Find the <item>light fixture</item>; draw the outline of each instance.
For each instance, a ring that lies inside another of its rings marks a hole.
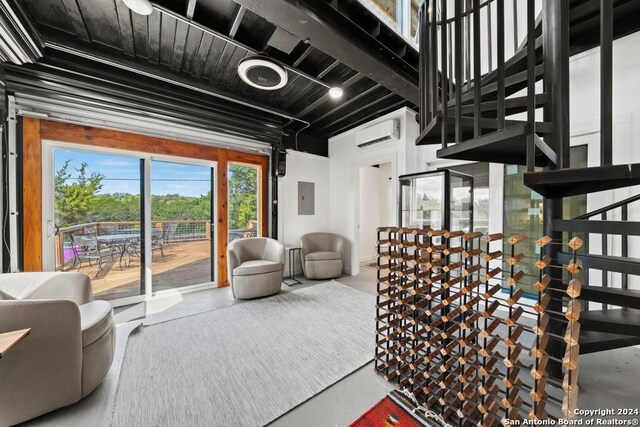
[[[263,90],[275,90],[280,89],[285,86],[288,80],[287,71],[276,61],[266,56],[260,55],[254,55],[243,58],[238,65],[238,73],[241,79],[250,86]]]
[[[153,7],[149,0],[122,0],[125,5],[131,10],[136,13],[142,15],[150,15],[153,11]]]
[[[343,95],[343,89],[339,87],[331,87],[329,90],[329,96],[334,99],[337,99],[342,97]]]

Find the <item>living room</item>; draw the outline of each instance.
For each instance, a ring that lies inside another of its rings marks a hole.
[[[640,329],[640,195],[638,92],[640,4],[632,1],[376,0],[339,1],[159,0],[2,0],[0,41],[3,89],[0,313],[0,425],[236,425],[247,426],[492,425],[531,422],[637,423]]]

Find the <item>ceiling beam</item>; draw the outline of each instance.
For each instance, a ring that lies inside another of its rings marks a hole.
[[[319,5],[307,0],[274,0],[267,2],[260,0],[234,0],[239,4],[245,7],[275,25],[293,34],[303,40],[308,40],[311,45],[359,72],[363,74],[418,106],[419,102],[418,78],[416,70],[398,66],[383,56],[375,47],[379,43],[376,39],[369,43],[363,42],[360,38],[354,37],[347,28],[339,24],[329,15],[332,10],[321,2]]]
[[[406,100],[401,100],[393,103],[389,102],[382,106],[378,106],[361,114],[357,117],[352,117],[352,121],[348,125],[344,125],[335,129],[331,129],[327,135],[328,138],[335,136],[350,129],[354,128],[370,121],[376,118],[381,117],[406,105]]]
[[[303,117],[315,110],[326,102],[331,101],[331,98],[328,92],[322,96],[309,104],[297,113],[298,117]],[[357,73],[351,77],[340,85],[341,88],[346,91],[350,87],[364,78],[363,74]]]
[[[197,3],[197,0],[188,0],[186,15],[185,15],[188,20],[192,20],[194,15],[196,3]]]
[[[192,90],[221,99],[288,119],[299,120],[287,111],[249,99],[243,98],[221,86],[191,79],[178,73],[167,71],[160,67],[154,66],[145,61],[118,55],[117,57],[98,48],[89,49],[86,45],[66,39],[62,40],[55,40],[50,35],[45,43],[46,48],[73,55],[84,60],[88,60],[134,73],[177,86]]]
[[[12,2],[2,1],[0,4],[0,62],[11,62],[15,64],[35,63],[43,54],[42,52],[43,42],[38,31],[23,10],[21,4]]]
[[[304,49],[301,53],[293,63],[292,65],[297,68],[312,51],[312,47],[311,46],[307,44]]]
[[[234,38],[238,30],[243,18],[246,11],[244,7],[240,5],[236,13],[229,30],[229,37]]]
[[[152,3],[154,9],[164,14],[171,16],[179,21],[187,22],[188,24],[193,26],[204,32],[212,35],[217,38],[219,38],[232,45],[243,49],[254,54],[260,53],[259,51],[228,36],[205,26],[193,20],[186,20],[185,17],[173,11],[155,3]],[[325,82],[306,73],[286,63],[281,63],[286,69],[303,77],[315,83],[329,88],[331,86]]]

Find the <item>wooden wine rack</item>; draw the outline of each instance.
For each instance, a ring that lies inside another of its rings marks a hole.
[[[569,284],[554,283],[547,271],[555,267],[544,249],[547,245],[558,244],[546,236],[537,240],[540,256],[523,254],[520,247],[528,238],[522,234],[505,239],[503,235],[389,227],[378,229],[378,255],[375,369],[400,389],[410,392],[423,409],[433,411],[449,422],[454,419],[459,425],[499,426],[504,419],[539,419],[569,417],[577,401],[578,350],[579,342],[580,282],[575,276],[581,267],[577,254],[583,242],[576,238],[568,243],[574,255],[568,267]],[[550,359],[564,366],[564,380],[548,378],[547,367]],[[563,359],[551,357],[546,351],[551,339],[562,343],[566,349]],[[564,337],[546,332],[551,318],[566,325]],[[561,298],[566,305],[562,313],[550,312],[547,307],[552,298]],[[531,283],[538,295],[527,294],[518,286],[523,283]],[[526,274],[524,264],[534,265],[538,275]],[[550,392],[551,381],[559,385]]]

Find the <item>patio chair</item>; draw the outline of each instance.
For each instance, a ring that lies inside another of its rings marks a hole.
[[[166,223],[163,227],[163,244],[169,244],[174,242],[175,240],[177,228],[178,223]]]
[[[118,226],[114,225],[103,225],[101,226],[100,227],[100,235],[105,235],[116,234],[120,231],[118,231]]]
[[[151,232],[151,244],[152,252],[159,250],[161,254],[164,262],[166,261],[163,249],[164,243],[164,227],[162,228],[153,228]]]
[[[82,268],[82,260],[86,260],[89,262],[89,266],[92,266],[91,260],[97,260],[99,271],[103,270],[102,266],[103,258],[111,258],[111,261],[114,261],[114,256],[119,254],[118,248],[113,245],[100,244],[95,233],[75,233],[71,235],[72,241],[72,246],[74,254],[74,267],[79,262],[79,269]]]

